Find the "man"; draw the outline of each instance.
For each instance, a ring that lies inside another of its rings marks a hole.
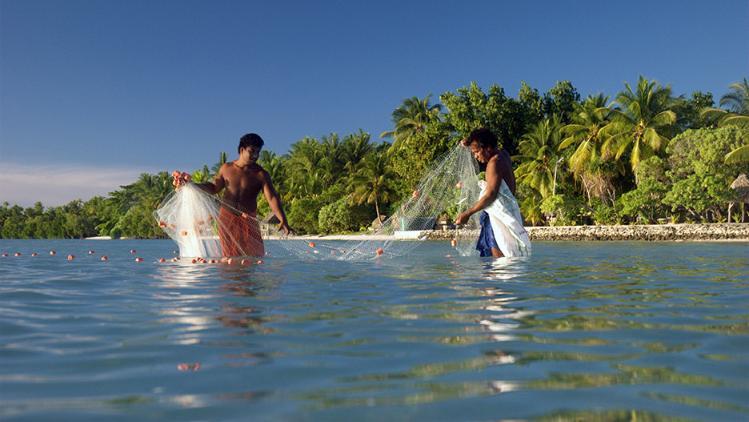
[[[221,242],[223,257],[240,256],[264,256],[264,247],[260,230],[256,215],[258,194],[262,191],[271,209],[280,222],[279,228],[286,236],[291,232],[278,194],[273,187],[269,174],[256,162],[264,142],[258,134],[250,133],[241,137],[238,148],[238,159],[223,164],[213,181],[196,185],[208,193],[215,194],[224,191],[221,208],[219,212],[219,238]],[[182,175],[176,175],[174,184],[179,187],[184,181]]]
[[[523,227],[518,205],[514,197],[516,185],[509,154],[503,149],[499,150],[497,137],[488,129],[483,128],[472,131],[462,142],[463,145],[470,148],[473,155],[480,164],[485,166],[486,181],[480,198],[467,210],[459,214],[455,221],[457,225],[465,224],[472,215],[480,211],[481,230],[476,248],[482,256],[490,256],[494,257],[527,255],[530,250],[530,243],[527,233]],[[506,186],[503,190],[503,181]]]

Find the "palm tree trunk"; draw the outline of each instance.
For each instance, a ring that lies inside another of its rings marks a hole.
[[[381,222],[381,217],[378,204],[377,197],[375,197],[375,203],[377,218],[378,223],[381,225],[382,221]]]

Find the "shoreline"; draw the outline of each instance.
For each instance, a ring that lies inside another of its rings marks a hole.
[[[685,241],[718,241],[749,242],[749,223],[712,223],[708,224],[672,224],[650,225],[611,225],[589,226],[534,226],[526,227],[532,241],[672,241],[676,242]],[[413,241],[422,239],[427,240],[449,240],[455,237],[455,230],[427,230],[418,232],[404,232],[397,236],[369,234],[311,235],[295,236],[294,240],[340,240],[344,241],[361,240],[394,240]],[[460,230],[457,236],[461,238],[475,238],[479,235],[477,231]],[[86,237],[86,240],[112,240],[109,236]],[[266,236],[267,240],[284,240],[279,236]]]
[[[588,226],[534,226],[526,227],[532,241],[672,241],[676,242],[685,241],[716,241],[749,242],[749,223],[711,223],[707,224],[672,224],[650,225],[610,225]],[[394,236],[365,234],[350,234],[348,235],[309,235],[294,237],[301,240],[392,240]],[[449,240],[455,237],[455,230],[427,230],[420,233],[420,237],[429,240]],[[458,231],[458,238],[478,238],[478,231]],[[398,240],[417,240],[413,234],[400,237],[394,237]],[[279,236],[273,236],[268,239],[279,240]]]

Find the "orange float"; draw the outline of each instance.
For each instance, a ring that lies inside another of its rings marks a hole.
[[[379,256],[383,255],[384,253],[384,249],[380,247],[376,249],[376,255]]]
[[[166,261],[166,259],[164,258],[159,258],[158,262],[161,263],[165,263]]]
[[[458,239],[451,239],[451,241],[450,242],[452,247],[456,247],[458,243],[457,240]]]

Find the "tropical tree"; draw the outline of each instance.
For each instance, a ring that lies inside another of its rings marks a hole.
[[[745,78],[740,82],[733,83],[729,86],[730,92],[722,96],[720,101],[720,105],[727,108],[728,110],[717,108],[708,107],[702,110],[703,116],[716,120],[719,126],[732,125],[744,126],[745,127],[749,126],[749,81]]]
[[[652,155],[666,146],[669,140],[666,135],[676,121],[676,114],[669,108],[672,101],[670,87],[660,87],[657,82],[648,80],[640,76],[635,90],[627,83],[624,90],[617,95],[616,100],[618,106],[611,111],[611,122],[604,127],[601,133],[605,139],[603,149],[605,153],[613,153],[618,161],[624,154],[628,152],[631,167],[636,176],[636,169],[640,161]]]
[[[426,130],[427,126],[440,120],[441,105],[430,103],[431,94],[421,99],[415,96],[404,100],[401,106],[395,109],[392,114],[392,120],[395,126],[393,130],[384,132],[379,136],[382,138],[390,138],[394,139],[392,147],[394,152],[415,140]]]
[[[325,186],[325,179],[324,168],[321,164],[323,157],[323,151],[316,139],[309,137],[305,138],[293,144],[289,153],[287,179],[288,182],[287,187],[293,198],[311,197],[315,197],[321,194]]]
[[[559,151],[561,143],[561,124],[558,115],[543,120],[533,127],[521,140],[519,144],[520,155],[518,157],[521,163],[517,168],[515,173],[519,183],[524,184],[540,193],[543,199],[555,193],[560,165],[564,158]]]
[[[574,146],[574,151],[569,158],[569,167],[574,176],[582,185],[589,204],[594,196],[604,201],[613,202],[615,190],[612,180],[611,168],[614,164],[604,152],[602,147],[603,143],[602,129],[610,123],[611,109],[607,107],[608,97],[600,95],[590,96],[581,104],[576,104],[571,123],[561,128],[564,138],[559,146],[560,151]]]
[[[396,177],[388,164],[388,154],[382,151],[375,151],[366,156],[359,171],[353,178],[351,182],[351,190],[350,199],[352,203],[359,205],[366,203],[375,206],[375,209],[378,221],[381,221],[380,204],[387,203],[394,199],[395,191],[394,184]]]

